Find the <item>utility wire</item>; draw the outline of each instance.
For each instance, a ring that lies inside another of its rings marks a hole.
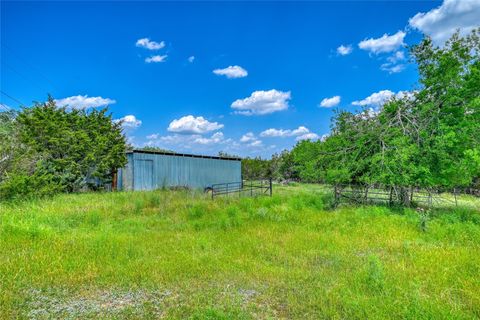
[[[53,81],[43,73],[40,69],[29,62],[16,53],[9,47],[6,45],[2,43],[1,46],[8,50],[9,52],[25,65],[29,67],[29,68],[33,70],[42,77],[50,83],[54,90],[59,91],[56,87]],[[12,69],[11,66],[10,69]]]
[[[18,103],[23,106],[25,106],[27,105],[21,102],[21,101],[13,97],[2,90],[0,90],[0,94],[1,93],[12,100],[17,102]]]
[[[28,78],[24,75],[15,69],[11,66],[6,63],[4,63],[5,66],[13,72],[17,74],[18,76],[22,78],[28,82],[32,83],[34,86],[43,91],[45,91],[45,89],[45,87],[41,87],[34,81],[32,79]],[[47,93],[49,91],[47,90],[46,90]]]

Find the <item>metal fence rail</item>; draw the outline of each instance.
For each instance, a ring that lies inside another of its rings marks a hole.
[[[444,205],[458,205],[457,199],[459,195],[468,193],[464,192],[458,192],[459,190],[455,189],[449,192],[445,190],[422,189],[418,188],[408,187],[401,188],[376,185],[334,185],[335,206],[343,201],[360,204],[379,203],[384,203],[389,205],[400,204],[404,204],[426,206],[430,207]],[[446,192],[450,193],[450,198],[448,198]],[[476,196],[475,192],[470,194]]]
[[[211,193],[211,198],[213,199],[216,197],[221,196],[238,195],[238,197],[245,196],[250,196],[250,197],[262,195],[267,195],[272,196],[272,179],[265,179],[263,180],[246,180],[239,182],[235,182],[215,184],[208,188]]]

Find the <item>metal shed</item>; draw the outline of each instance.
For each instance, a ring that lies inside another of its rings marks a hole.
[[[127,152],[127,165],[123,168],[118,170],[117,181],[117,190],[152,190],[164,187],[176,187],[203,188],[210,186],[217,183],[234,182],[242,181],[241,164],[240,158],[173,153],[167,152],[136,150]]]

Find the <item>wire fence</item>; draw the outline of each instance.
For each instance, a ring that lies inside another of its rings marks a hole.
[[[390,205],[419,206],[430,207],[459,206],[464,201],[463,196],[468,195],[478,197],[480,196],[480,190],[472,189],[467,190],[454,188],[453,190],[424,189],[412,187],[392,187],[376,185],[334,185],[335,206],[343,202],[361,204],[367,204],[380,203]]]

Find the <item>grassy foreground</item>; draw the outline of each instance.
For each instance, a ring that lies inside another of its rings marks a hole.
[[[198,193],[179,191],[61,195],[52,199],[0,206],[0,318],[26,318],[39,319],[62,318],[78,319],[93,318],[147,318],[238,319],[279,318],[316,319],[320,318],[371,319],[465,319],[480,318],[480,200],[463,198],[471,207],[434,211],[426,221],[411,209],[400,210],[374,206],[329,208],[330,196],[319,186],[276,187],[273,197],[211,200]]]

